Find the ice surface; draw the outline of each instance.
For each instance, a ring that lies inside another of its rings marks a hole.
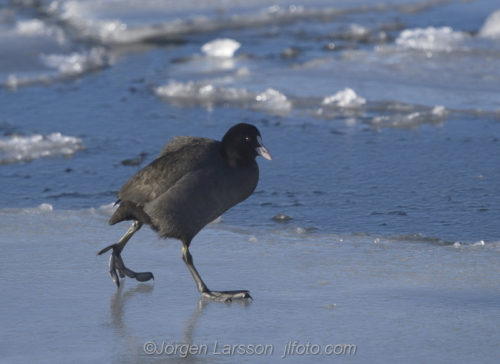
[[[146,26],[136,31],[132,32],[129,30],[127,25],[118,19],[100,19],[98,11],[100,7],[106,8],[111,3],[95,1],[80,2],[74,1],[68,1],[63,3],[58,15],[77,34],[79,38],[85,39],[89,39],[103,43],[133,43],[140,39],[144,39],[144,35],[149,36],[152,31],[151,27]]]
[[[500,356],[498,341],[500,302],[498,263],[500,251],[499,120],[500,46],[495,38],[481,36],[487,17],[499,9],[494,0],[459,1],[367,0],[305,0],[301,2],[253,0],[112,0],[50,1],[3,1],[0,11],[0,83],[12,89],[0,88],[0,142],[8,144],[15,136],[28,140],[34,134],[47,137],[55,130],[85,143],[85,154],[75,145],[44,146],[34,163],[16,163],[15,152],[0,151],[2,163],[0,222],[1,306],[0,363],[156,363],[160,362],[253,363],[356,362],[363,363],[494,363]],[[109,277],[108,257],[94,257],[100,249],[119,240],[130,223],[108,226],[117,192],[132,175],[152,161],[167,141],[180,134],[219,139],[237,122],[256,124],[275,159],[271,162],[258,158],[260,181],[254,194],[201,231],[190,248],[197,268],[211,289],[250,289],[255,301],[221,304],[202,300],[180,256],[181,244],[174,240],[160,240],[146,225],[131,239],[122,256],[128,267],[155,273],[155,282],[141,283],[127,279],[118,291]],[[354,356],[290,355],[281,359],[287,341],[320,345],[355,344],[358,350]],[[145,354],[144,345],[153,341],[159,349],[163,343],[208,345],[211,350],[205,355]],[[275,350],[272,356],[213,354],[214,344],[272,344]],[[240,41],[244,48],[228,59],[200,55],[200,47],[215,38]],[[66,146],[73,158],[60,158]],[[55,158],[41,157],[48,150]],[[28,152],[25,161],[39,154]]]
[[[228,58],[232,58],[237,49],[239,49],[241,45],[240,43],[236,41],[231,39],[226,38],[224,39],[217,39],[209,42],[203,45],[201,49],[207,56],[214,57]]]
[[[21,86],[31,85],[43,83],[47,84],[55,81],[66,80],[70,77],[76,77],[91,71],[97,70],[112,64],[112,56],[101,47],[92,47],[88,51],[68,52],[72,47],[70,39],[62,28],[56,25],[48,23],[39,19],[17,20],[11,29],[0,34],[0,51],[3,55],[0,64],[0,81],[6,88],[15,89]],[[10,66],[3,68],[2,63]]]
[[[12,208],[4,209],[3,212],[7,214],[21,214],[19,215],[28,214],[37,214],[49,212],[53,211],[53,205],[52,205],[48,203],[43,203],[37,207],[23,208]]]
[[[45,52],[65,52],[68,44],[68,39],[62,29],[55,25],[50,25],[38,19],[32,19],[28,20],[17,20],[9,24],[7,28],[0,31],[0,77],[0,85],[14,88],[21,84],[26,83],[29,79],[33,80],[38,79],[37,83],[46,81],[50,78],[49,71],[41,63],[38,57]]]
[[[6,164],[24,162],[44,157],[61,156],[70,156],[80,150],[84,149],[83,141],[79,138],[75,137],[61,135],[60,133],[53,133],[45,136],[39,134],[30,136],[17,136],[5,137],[0,139],[0,164]]]
[[[262,110],[276,114],[286,114],[291,110],[292,104],[285,95],[278,91],[273,89],[268,89],[262,92],[254,92],[246,89],[218,86],[201,82],[192,82],[192,81],[185,83],[172,81],[166,85],[156,88],[156,94],[164,99],[186,103],[200,103],[205,106],[210,108],[214,105],[222,105],[227,104],[235,106],[250,108],[256,110]]]
[[[21,36],[20,39],[25,40],[30,37],[39,37],[56,40],[59,45],[64,45],[68,40],[62,28],[52,24],[48,24],[40,19],[29,19],[25,20],[19,20],[15,22],[13,29],[8,32],[4,36],[8,34]]]
[[[437,106],[429,111],[422,111],[407,113],[397,113],[394,115],[389,116],[385,115],[376,117],[371,120],[370,124],[377,128],[389,127],[400,128],[414,128],[424,124],[438,124],[444,121],[449,114],[449,112],[442,106]]]
[[[127,0],[114,1],[98,0],[88,0],[86,1],[65,1],[59,6],[49,6],[52,15],[60,18],[65,22],[84,39],[89,39],[107,44],[128,44],[154,40],[170,40],[187,35],[239,29],[264,27],[270,24],[281,26],[306,21],[332,21],[345,14],[394,9],[402,11],[416,11],[432,5],[433,1],[425,0],[413,8],[408,8],[404,3],[413,1],[401,0],[389,1],[382,4],[367,4],[363,1],[350,2],[338,0],[333,8],[330,1],[320,0],[307,1],[299,6],[292,1],[281,0],[270,6],[268,2],[262,0],[242,1],[186,1],[182,2],[154,0],[143,2]],[[366,36],[369,30],[363,26],[353,25],[348,32],[357,38]]]
[[[479,31],[479,35],[483,37],[495,38],[499,38],[500,36],[500,10],[498,10],[490,15],[486,20],[484,24]]]
[[[116,6],[116,1],[98,1],[81,2],[73,1],[64,2],[61,7],[59,16],[80,34],[83,39],[88,38],[108,44],[117,44],[134,43],[154,39],[169,39],[190,34],[206,33],[229,29],[256,28],[271,24],[285,24],[297,22],[306,19],[333,19],[346,11],[324,6],[330,2],[319,2],[321,8],[298,6],[288,1],[279,1],[286,6],[274,5],[270,7],[268,2],[262,1],[229,2],[225,1],[212,2],[200,1],[179,2],[149,1],[140,3],[128,0],[119,1],[120,6]]]
[[[61,76],[77,76],[87,72],[100,69],[109,65],[112,61],[109,55],[104,48],[96,47],[87,52],[79,53],[73,53],[69,55],[56,54],[42,55],[41,57],[42,61],[46,66],[57,69]]]
[[[500,78],[499,70],[488,57],[497,58],[495,49],[484,51],[487,47],[476,37],[470,36],[472,30],[460,28],[454,21],[453,26],[436,26],[418,27],[418,20],[408,22],[416,27],[400,30],[406,26],[402,20],[394,21],[391,11],[408,21],[407,17],[418,19],[430,9],[440,7],[440,1],[390,1],[382,4],[360,1],[353,2],[337,1],[334,8],[328,1],[307,1],[300,5],[284,0],[272,5],[260,0],[231,2],[188,1],[184,2],[149,0],[145,2],[96,0],[54,2],[26,5],[33,6],[42,13],[50,15],[50,21],[43,19],[16,19],[12,32],[32,39],[41,37],[65,43],[64,49],[44,49],[43,42],[35,48],[42,57],[12,57],[11,61],[18,64],[15,70],[2,70],[0,60],[0,83],[13,90],[19,86],[64,81],[69,75],[76,76],[114,64],[114,45],[122,44],[182,42],[186,36],[210,35],[208,39],[233,37],[235,31],[249,56],[244,62],[252,74],[247,83],[235,84],[233,88],[253,90],[274,89],[289,97],[324,97],[343,87],[354,89],[371,101],[399,101],[430,106],[440,103],[448,108],[458,108],[467,104],[467,99],[474,97],[475,108],[496,110],[495,84]],[[290,66],[267,61],[275,57],[281,57],[284,49],[298,50],[293,59],[298,61]],[[302,36],[286,29],[296,27],[302,22],[308,23]],[[436,87],[436,84],[452,86],[434,94],[426,91],[426,87]],[[364,21],[365,13],[377,17],[379,25]],[[264,34],[265,42],[253,43],[255,32]],[[230,55],[233,47],[221,46],[218,50]],[[53,74],[40,66],[56,65],[49,67],[63,72]],[[484,25],[480,35],[484,33],[495,21],[487,22],[483,21]],[[437,53],[451,53],[453,60],[445,59]],[[417,77],[419,84],[400,81]],[[29,70],[24,71],[18,66],[28,61]],[[2,44],[26,44],[15,39]],[[296,87],[306,84],[313,80],[315,87]],[[227,69],[222,62],[213,71]],[[184,83],[197,80],[175,77]],[[471,93],[467,90],[472,84],[477,92]],[[24,51],[29,54],[33,48],[26,45]],[[381,83],[390,83],[388,87],[377,87]],[[324,25],[322,30],[317,29],[318,22]],[[229,64],[229,68],[235,68],[235,62]],[[354,15],[356,24],[349,17]],[[204,36],[202,45],[208,40]]]
[[[40,84],[48,84],[59,81],[78,77],[86,73],[99,70],[112,64],[113,58],[101,47],[79,53],[77,52],[69,54],[40,54],[40,62],[48,68],[41,70],[35,75],[24,76],[22,73],[19,77],[16,73],[9,74],[4,83],[5,87],[15,90],[19,87]],[[47,69],[54,69],[58,72],[52,72]]]
[[[108,227],[107,216],[96,211],[46,211],[39,213],[0,210],[0,218],[9,229],[1,229],[0,236],[3,293],[0,314],[3,323],[1,361],[18,363],[93,363],[98,362],[145,363],[180,359],[181,354],[145,353],[146,342],[160,351],[163,343],[205,345],[210,348],[206,353],[190,354],[185,360],[202,360],[208,363],[230,363],[236,361],[302,363],[310,358],[323,364],[334,360],[385,363],[394,358],[416,364],[431,354],[438,363],[477,362],[492,362],[500,353],[496,339],[498,326],[500,295],[497,288],[497,275],[493,273],[500,255],[500,243],[433,245],[425,241],[381,238],[379,244],[373,244],[374,237],[309,234],[300,227],[268,229],[242,229],[222,224],[210,225],[194,239],[191,249],[197,268],[207,284],[215,289],[249,289],[255,300],[226,304],[202,300],[180,256],[181,243],[173,240],[159,241],[150,229],[142,228],[132,239],[122,254],[125,263],[134,270],[151,270],[155,276],[155,282],[140,283],[126,278],[118,290],[108,276],[107,257],[96,257],[95,253],[121,236],[127,226]],[[347,344],[356,345],[356,354],[338,356],[283,353],[289,341],[320,346]],[[236,353],[221,355],[222,345],[252,345],[272,345],[274,351],[263,356]],[[37,334],[37,340],[30,342],[30,351],[25,351],[26,337]],[[480,353],[469,351],[472,346]]]

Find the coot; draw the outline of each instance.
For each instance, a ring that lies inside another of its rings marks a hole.
[[[255,189],[259,178],[259,170],[255,158],[259,155],[271,160],[271,155],[263,144],[259,130],[253,125],[241,123],[230,128],[220,142],[211,139],[196,137],[176,137],[164,147],[161,153],[154,161],[130,178],[117,194],[119,206],[109,221],[111,225],[127,220],[133,220],[132,225],[124,236],[116,243],[98,252],[98,256],[112,249],[109,265],[111,277],[119,288],[120,284],[118,276],[134,278],[140,281],[147,281],[154,278],[151,272],[134,272],[125,266],[120,254],[129,240],[144,224],[148,225],[162,237],[179,239],[182,243],[182,258],[192,275],[202,296],[217,300],[230,300],[234,298],[251,298],[247,290],[212,292],[202,280],[194,265],[189,249],[192,240],[202,228],[232,207],[250,196]]]

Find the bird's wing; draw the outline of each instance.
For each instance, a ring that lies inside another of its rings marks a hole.
[[[129,201],[142,206],[150,202],[168,190],[180,179],[187,174],[202,168],[212,156],[220,150],[220,142],[206,138],[184,137],[177,137],[163,148],[162,153],[152,162],[147,166],[138,172],[127,181],[118,193],[119,200],[124,201]]]

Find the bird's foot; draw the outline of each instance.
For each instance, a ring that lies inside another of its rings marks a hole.
[[[155,278],[151,272],[135,272],[127,268],[124,264],[120,254],[120,250],[117,244],[114,244],[107,247],[100,251],[97,255],[101,255],[111,249],[113,249],[109,262],[110,274],[112,279],[119,288],[120,284],[119,277],[123,278],[126,276],[130,278],[135,278],[137,281],[144,282],[148,281]]]
[[[245,290],[239,291],[213,291],[207,290],[203,292],[202,291],[202,295],[207,298],[217,301],[227,302],[231,302],[234,299],[253,299],[249,293],[250,292]]]

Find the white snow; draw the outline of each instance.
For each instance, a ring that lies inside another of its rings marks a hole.
[[[436,106],[431,110],[431,114],[438,117],[446,117],[449,113],[444,106],[438,105],[440,106]]]
[[[173,101],[196,102],[203,104],[209,107],[213,104],[225,104],[238,107],[245,107],[257,110],[261,110],[278,114],[285,114],[291,111],[292,105],[291,101],[282,93],[274,89],[269,88],[261,92],[256,92],[243,88],[239,88],[219,86],[210,83],[189,81],[185,83],[172,81],[166,85],[156,88],[156,94],[160,97]]]
[[[449,111],[444,106],[437,106],[427,111],[418,111],[406,113],[402,113],[391,115],[386,115],[374,117],[370,122],[371,125],[377,128],[387,127],[398,128],[414,128],[424,124],[438,124],[445,120],[445,118],[449,115]]]
[[[45,34],[47,31],[47,27],[44,22],[38,19],[32,19],[28,20],[20,20],[16,22],[16,29],[18,33],[28,35],[36,35]]]
[[[499,38],[500,36],[500,10],[497,10],[488,17],[479,32],[479,36],[493,38]]]
[[[66,1],[60,7],[60,17],[79,33],[81,37],[95,39],[107,44],[120,44],[140,42],[150,38],[165,38],[183,36],[187,34],[216,32],[225,29],[262,27],[272,23],[277,24],[283,24],[299,21],[303,19],[324,19],[328,17],[333,18],[342,12],[335,7],[307,8],[300,5],[291,5],[283,7],[276,5],[266,8],[268,2],[260,0],[230,2],[226,0],[214,1],[157,1],[153,0],[145,1],[115,0],[90,0],[85,2],[73,1]],[[144,18],[149,21],[141,22]],[[218,12],[213,9],[223,10]]]
[[[42,62],[48,67],[57,69],[61,75],[72,76],[80,75],[80,74],[105,67],[111,63],[111,59],[105,49],[100,47],[94,47],[90,51],[79,53],[76,52],[68,55],[60,54],[56,54],[42,55],[41,58]]]
[[[65,136],[60,133],[53,133],[45,136],[38,134],[30,136],[15,136],[0,138],[0,164],[7,164],[28,161],[44,157],[59,156],[57,155],[70,156],[79,150],[84,149],[83,141],[79,138],[70,136]]]
[[[455,31],[450,27],[441,27],[437,28],[433,27],[428,27],[424,28],[407,29],[401,32],[400,36],[396,39],[395,43],[402,47],[411,49],[433,51],[431,50],[440,51],[450,51],[463,41],[469,37],[464,33],[459,31]]]
[[[334,105],[340,107],[356,107],[362,105],[366,103],[366,99],[362,97],[358,96],[354,90],[350,88],[345,88],[345,89],[323,99],[323,105]]]
[[[262,110],[273,111],[280,113],[287,113],[292,109],[292,104],[284,94],[272,88],[269,88],[264,91],[259,93],[255,96],[256,103],[253,104],[254,108]]]
[[[226,38],[222,39],[216,39],[207,43],[203,45],[201,49],[204,54],[210,57],[231,58],[237,50],[241,47],[241,43],[231,39]]]

